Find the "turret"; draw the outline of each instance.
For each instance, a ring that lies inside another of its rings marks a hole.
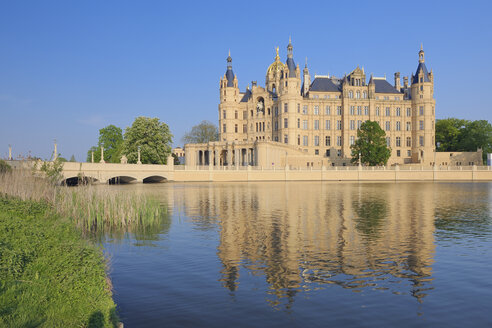
[[[234,74],[232,68],[232,59],[229,52],[227,59],[227,69],[225,74],[220,80],[220,102],[218,110],[219,110],[219,126],[220,140],[223,141],[234,140],[235,134],[234,136],[235,126],[237,123],[235,119],[236,115],[235,114],[240,97],[237,78]]]
[[[232,68],[232,59],[230,55],[230,50],[227,59],[227,68],[226,72],[220,81],[220,96],[221,102],[230,101],[236,101],[239,94],[237,77],[234,74]]]
[[[302,94],[303,96],[307,96],[307,94],[309,91],[310,85],[311,83],[310,76],[307,63],[307,56],[306,58],[305,67],[303,70],[303,85]]]

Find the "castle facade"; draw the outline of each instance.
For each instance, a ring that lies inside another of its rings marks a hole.
[[[387,164],[409,164],[436,165],[434,77],[432,70],[428,71],[422,46],[418,54],[418,64],[414,75],[402,79],[399,72],[394,73],[394,84],[389,83],[385,78],[371,76],[368,80],[363,68],[356,67],[351,73],[342,77],[315,75],[312,80],[307,64],[302,71],[294,60],[292,44],[289,39],[286,62],[282,62],[277,48],[273,63],[267,68],[264,88],[255,81],[243,93],[239,90],[237,77],[233,72],[231,55],[227,56],[227,71],[220,80],[220,103],[218,107],[220,141],[206,144],[185,145],[187,165],[211,165],[215,166],[248,165],[267,167],[315,167],[349,165],[351,157],[351,146],[357,138],[357,131],[363,122],[369,120],[378,122],[386,134],[386,142],[392,153]],[[438,157],[444,165],[462,165],[453,154],[440,153]]]

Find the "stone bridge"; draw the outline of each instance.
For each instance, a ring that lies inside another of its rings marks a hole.
[[[166,182],[164,181],[174,180],[174,167],[172,158],[168,160],[169,165],[141,164],[124,164],[102,163],[68,162],[64,162],[62,174],[66,184],[73,185],[78,184],[79,180],[94,183],[108,184],[127,183]],[[7,161],[12,167],[17,168],[23,167],[28,168],[32,167],[32,162],[16,161]]]

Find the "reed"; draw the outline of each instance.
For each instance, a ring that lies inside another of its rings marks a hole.
[[[71,219],[85,232],[120,230],[130,231],[137,227],[141,229],[149,226],[155,226],[168,211],[155,199],[148,196],[133,193],[102,190],[91,185],[75,187],[55,186],[46,179],[34,176],[29,170],[15,170],[0,174],[0,195],[6,195],[26,200],[40,201],[48,203],[60,215]]]

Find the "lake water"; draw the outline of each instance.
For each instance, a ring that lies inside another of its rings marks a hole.
[[[124,327],[321,327],[336,326],[351,327],[492,326],[492,183],[385,183],[265,182],[261,183],[200,183],[109,186],[109,188],[147,193],[157,195],[168,208],[169,215],[157,226],[141,231],[119,235],[107,234],[103,240],[104,249],[110,260],[114,295]]]

